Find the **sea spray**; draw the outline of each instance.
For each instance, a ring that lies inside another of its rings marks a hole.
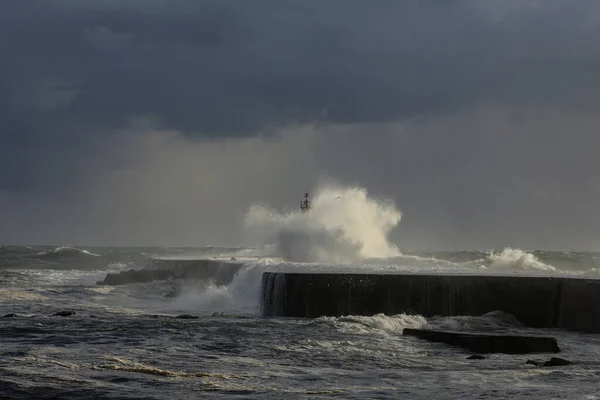
[[[250,313],[260,313],[261,299],[261,279],[263,272],[292,272],[296,271],[329,272],[385,272],[396,273],[400,271],[456,272],[479,271],[483,269],[517,271],[522,270],[554,271],[553,267],[540,262],[532,255],[517,249],[505,249],[500,253],[491,253],[484,259],[484,253],[474,252],[472,259],[459,262],[415,255],[403,255],[388,239],[390,232],[399,224],[402,214],[392,202],[370,198],[364,188],[333,186],[319,187],[314,193],[311,212],[303,213],[299,210],[279,212],[264,205],[251,205],[245,217],[244,232],[258,246],[263,246],[264,255],[289,257],[294,262],[284,262],[267,259],[257,262],[246,262],[229,284],[221,286],[209,283],[202,285],[191,283],[184,288],[171,305],[181,311],[209,313],[217,312]],[[260,247],[243,250],[237,255],[260,256]],[[268,299],[271,303],[277,299]],[[279,305],[269,304],[273,308]],[[268,283],[275,285],[275,281]]]
[[[166,311],[189,312],[195,312],[204,314],[221,313],[244,314],[257,314],[260,310],[260,294],[262,274],[270,269],[270,267],[277,266],[269,258],[255,262],[244,263],[243,267],[235,274],[232,281],[226,285],[219,285],[211,281],[201,283],[197,282],[186,282],[180,290],[178,296],[169,303]]]
[[[399,223],[402,215],[392,202],[369,198],[366,189],[351,187],[328,186],[317,189],[313,201],[312,211],[308,214],[297,211],[281,213],[262,205],[251,205],[245,219],[245,233],[264,246],[273,243],[280,254],[291,258],[296,261],[344,263],[354,262],[369,258],[393,257],[401,254],[395,246],[389,242],[388,235]]]

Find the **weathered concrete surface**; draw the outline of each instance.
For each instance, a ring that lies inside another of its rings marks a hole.
[[[555,310],[556,310],[554,326],[578,331],[594,333],[600,333],[600,280],[592,279],[565,279],[558,282],[559,295],[557,296]]]
[[[435,330],[413,329],[407,328],[403,330],[403,335],[408,336],[414,336],[428,341],[444,343],[451,345],[469,349],[477,353],[493,353],[516,354],[541,353],[556,353],[561,352],[555,337],[549,337],[522,335],[496,335],[484,333],[466,333]]]
[[[404,313],[419,314],[426,317],[463,315],[478,316],[498,309],[510,314],[526,325],[538,328],[558,328],[600,334],[600,280],[562,277],[478,275],[449,274],[445,275],[423,274],[386,275],[377,274],[283,273],[264,273],[262,284],[262,311],[264,316],[281,316],[314,318],[322,316],[393,314]]]
[[[104,280],[97,282],[100,285],[118,285],[142,282],[149,282],[157,280],[179,279],[194,280],[214,280],[217,284],[222,285],[229,283],[244,264],[241,262],[233,261],[186,259],[156,259],[152,261],[152,268],[136,270],[133,269],[116,273],[108,273]]]

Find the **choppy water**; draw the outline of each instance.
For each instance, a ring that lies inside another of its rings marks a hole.
[[[368,260],[360,264],[336,265],[281,263],[275,260],[249,261],[228,286],[219,288],[208,283],[172,281],[109,287],[95,285],[109,271],[146,267],[148,257],[198,255],[205,257],[253,254],[254,250],[230,248],[172,249],[3,247],[0,252],[0,315],[15,314],[0,319],[0,398],[121,399],[147,399],[215,397],[268,398],[538,398],[591,399],[600,398],[600,336],[554,331],[543,332],[557,336],[562,352],[559,356],[575,362],[570,367],[542,368],[526,365],[527,359],[546,360],[551,355],[490,355],[484,360],[468,360],[469,352],[402,336],[402,328],[426,326],[466,330],[529,331],[508,315],[493,313],[484,316],[423,319],[419,316],[349,316],[309,320],[262,318],[259,314],[260,275],[263,271],[292,269],[469,271],[582,275],[598,277],[597,253],[527,252],[508,249],[497,253],[477,252],[445,252],[405,255],[384,260]],[[65,317],[52,315],[67,310],[77,314]],[[182,314],[193,315],[194,319],[176,318]]]

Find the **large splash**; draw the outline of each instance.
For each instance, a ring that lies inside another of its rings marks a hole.
[[[246,233],[261,244],[275,243],[276,250],[280,255],[289,257],[295,261],[344,263],[358,261],[369,258],[392,257],[401,254],[396,247],[388,241],[389,232],[397,226],[401,219],[401,213],[392,202],[370,198],[364,188],[327,186],[317,189],[313,198],[313,207],[311,213],[302,213],[298,210],[281,213],[263,205],[254,205],[249,208],[245,220]]]

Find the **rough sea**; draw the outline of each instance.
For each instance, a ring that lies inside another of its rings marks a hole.
[[[191,249],[151,248],[16,247],[4,246],[0,250],[0,399],[113,399],[290,398],[453,399],[459,398],[600,399],[600,336],[553,330],[541,331],[556,337],[562,351],[557,355],[573,362],[570,366],[546,368],[525,364],[529,360],[547,361],[552,355],[486,355],[484,360],[469,360],[470,351],[402,336],[403,327],[427,327],[469,331],[530,332],[511,316],[497,311],[477,317],[425,318],[415,315],[322,317],[315,319],[264,318],[260,314],[260,278],[262,271],[326,269],[340,271],[379,271],[402,270],[502,272],[600,277],[600,254],[514,250],[410,253],[352,263],[295,263],[275,258],[250,259],[227,286],[216,286],[210,282],[172,280],[114,286],[97,285],[107,273],[148,267],[150,257],[239,257],[252,254],[253,249],[204,247]]]

